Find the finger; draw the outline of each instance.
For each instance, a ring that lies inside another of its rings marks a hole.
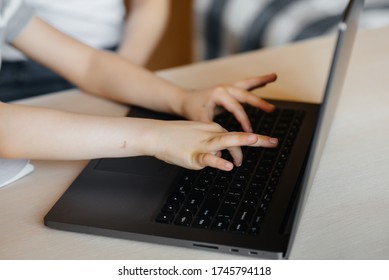
[[[249,119],[243,107],[238,101],[232,94],[223,94],[218,96],[221,97],[214,101],[218,106],[222,106],[228,111],[234,115],[234,116],[238,121],[241,125],[244,131],[248,132],[252,132],[252,127]],[[225,87],[225,91],[228,93],[230,89],[226,88]]]
[[[232,157],[233,161],[236,166],[240,166],[243,160],[243,156],[242,151],[240,147],[243,146],[255,145],[258,141],[258,137],[254,134],[250,134],[238,132],[234,133],[229,132],[222,135],[215,137],[209,142],[209,146],[212,151],[218,151],[215,156],[221,155],[220,151],[227,149]]]
[[[240,147],[228,147],[227,149],[232,157],[233,159],[234,164],[237,166],[241,166],[243,159],[243,155],[242,151]]]
[[[232,87],[228,87],[227,89],[230,95],[231,95],[235,98],[241,103],[246,103],[252,106],[257,107],[261,109],[266,112],[270,113],[270,112],[274,111],[275,107],[275,106],[259,97],[245,90],[239,89],[241,88]]]
[[[238,136],[238,139],[236,139],[232,138],[228,140],[231,141],[229,144],[233,144],[229,147],[227,147],[227,149],[231,155],[233,159],[234,164],[237,166],[241,166],[243,159],[243,155],[240,147],[235,146],[234,144],[236,144],[239,146],[266,147],[264,148],[274,148],[279,145],[278,144],[278,139],[267,136],[260,135],[256,134],[242,134]]]
[[[256,77],[253,77],[245,79],[238,81],[233,84],[236,87],[246,90],[250,91],[260,87],[262,87],[269,83],[273,82],[277,80],[277,76],[274,72],[270,74]]]
[[[226,171],[229,171],[233,169],[233,164],[230,162],[226,160],[215,155],[208,153],[204,153],[206,154],[198,154],[197,159],[198,164],[199,164],[203,167],[209,166],[215,168]]]
[[[209,142],[209,147],[210,151],[218,151],[226,149],[232,147],[236,147],[254,145],[258,142],[258,137],[262,135],[260,135],[251,133],[241,132],[225,132],[213,137]]]
[[[220,136],[214,138],[209,142],[211,151],[218,151],[214,154],[208,153],[203,153],[198,155],[196,160],[199,165],[203,167],[208,166],[214,167],[219,169],[228,171],[232,169],[233,167],[232,163],[220,157],[220,151],[226,149],[230,152],[231,155],[236,166],[240,166],[243,159],[243,155],[240,146],[246,146],[267,147],[269,148],[278,146],[278,140],[275,138],[273,138],[256,134],[252,134],[240,132],[234,133],[226,133]]]
[[[240,147],[243,146],[261,147],[272,148],[276,147],[278,144],[278,139],[267,136],[256,134],[247,133],[241,132],[229,132],[214,138],[210,142],[210,149],[213,151],[218,151],[226,149],[229,151],[233,159],[233,161],[236,166],[240,166],[242,162],[243,157],[242,152]]]
[[[220,150],[227,149],[233,147],[248,146],[259,147],[272,148],[278,146],[278,139],[271,137],[257,134],[241,132],[229,132],[222,135],[216,137],[211,140],[210,148],[215,151]]]
[[[277,147],[279,142],[277,138],[256,134],[255,136],[257,137],[257,141],[256,141],[252,144],[251,144],[247,146],[259,147],[272,148]]]

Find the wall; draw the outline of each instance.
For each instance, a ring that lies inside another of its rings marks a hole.
[[[192,0],[171,0],[171,12],[167,30],[155,52],[147,66],[150,70],[158,70],[190,63],[192,59]]]

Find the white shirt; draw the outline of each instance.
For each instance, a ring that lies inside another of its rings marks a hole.
[[[12,41],[13,38],[19,34],[19,33],[30,20],[33,15],[33,11],[27,6],[25,6],[21,0],[0,0],[0,47],[5,40]],[[5,185],[10,183],[32,172],[33,166],[29,164],[29,160],[13,160],[0,158],[0,188]],[[1,65],[2,53],[0,48],[0,67]]]
[[[61,31],[95,48],[103,48],[115,46],[120,43],[125,13],[124,0],[24,0],[26,3],[35,8],[36,14]],[[25,57],[18,51],[10,46],[6,46],[3,50],[3,59],[8,60],[20,60]]]

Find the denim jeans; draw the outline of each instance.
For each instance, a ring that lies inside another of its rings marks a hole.
[[[72,88],[75,86],[52,71],[41,65],[33,61],[28,60],[26,61],[21,61],[13,62],[3,61],[1,66],[0,77],[0,101],[5,102],[34,96]]]
[[[54,92],[74,88],[75,86],[54,72],[39,64],[31,60],[11,62],[2,60],[0,74],[0,101],[6,102],[14,100],[21,99]],[[104,48],[105,50],[113,52],[117,50],[117,46]]]

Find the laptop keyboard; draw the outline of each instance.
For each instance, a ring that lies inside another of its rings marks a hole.
[[[287,109],[276,109],[273,113],[269,114],[252,107],[246,107],[246,111],[249,116],[254,132],[279,138],[279,145],[276,149],[251,147],[242,147],[244,155],[242,165],[229,172],[223,171],[208,167],[199,171],[185,170],[157,216],[156,222],[188,227],[194,227],[208,230],[229,231],[241,234],[248,234],[255,235],[259,233],[274,193],[303,119],[304,115],[303,111]],[[215,121],[230,131],[242,131],[240,124],[230,113],[226,112],[216,116]],[[223,158],[232,159],[228,152],[223,151]]]

